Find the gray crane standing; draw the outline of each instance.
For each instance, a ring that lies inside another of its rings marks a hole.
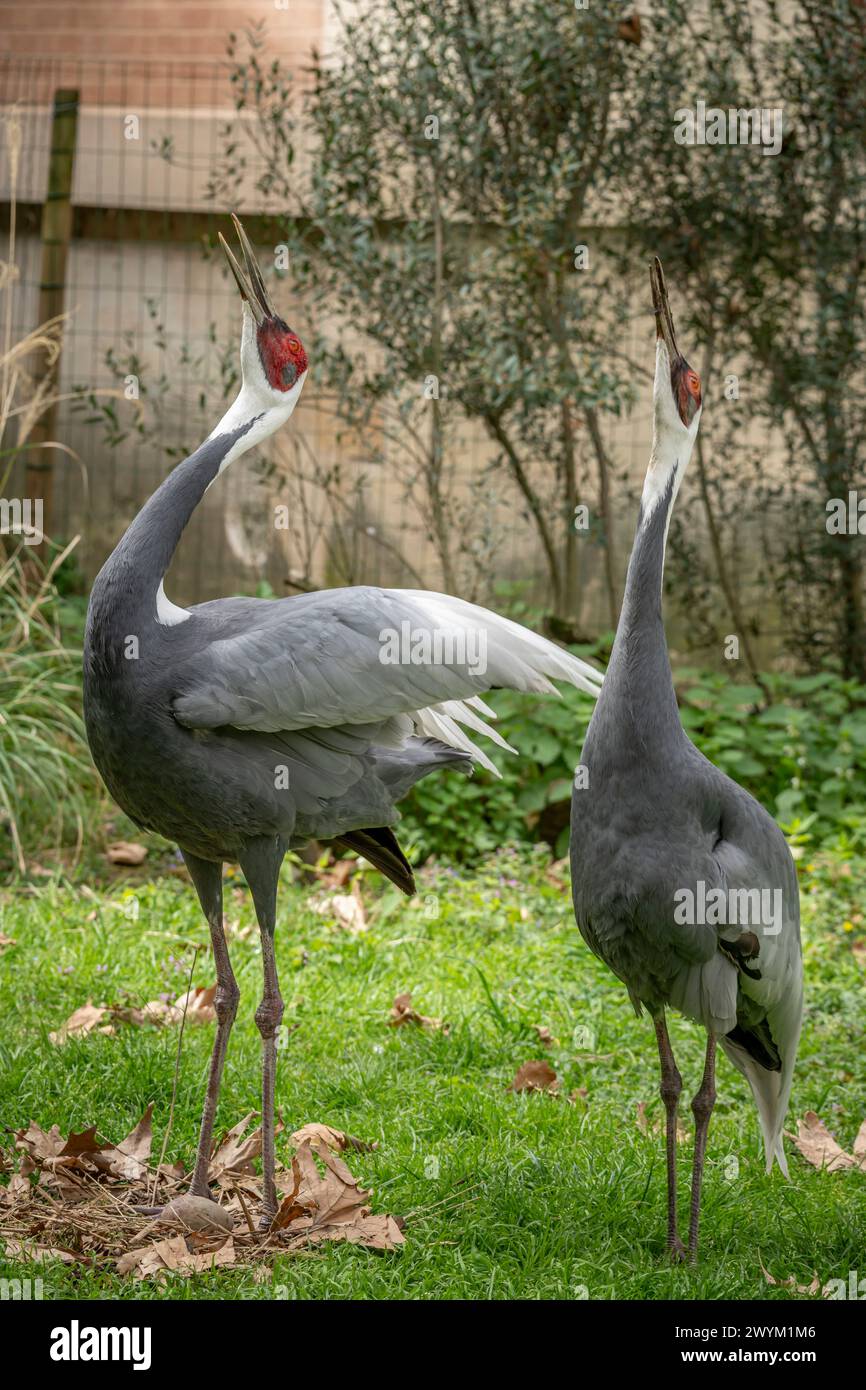
[[[273,952],[278,876],[285,853],[314,837],[359,852],[407,893],[415,892],[412,871],[393,833],[397,803],[421,777],[446,766],[496,768],[465,732],[467,728],[509,747],[484,720],[494,716],[479,695],[498,686],[556,693],[551,679],[566,680],[597,697],[601,673],[542,637],[481,607],[438,593],[365,587],[330,590],[274,601],[232,598],[181,608],[167,600],[162,581],[182,533],[204,492],[230,463],[278,429],[291,415],[307,377],[307,355],[298,337],[274,311],[244,230],[235,219],[246,270],[222,243],[242,298],[241,391],[202,447],[175,468],[135,518],[93,583],[83,653],[86,728],[93,758],[114,799],[136,823],[178,843],[208,921],[217,976],[217,1024],[191,1192],[207,1197],[209,1159],[222,1070],[239,994],[228,955],[222,912],[222,863],[239,862],[251,890],[261,934],[265,990],[255,1017],[262,1038],[263,1222],[276,1212],[274,1113],[276,1041],[283,1010]],[[392,661],[394,636],[410,639]]]
[[[687,1256],[676,1226],[676,1117],[681,1085],[666,1026],[665,1009],[669,1005],[708,1030],[703,1079],[692,1103],[696,1129],[687,1257],[696,1259],[701,1186],[709,1123],[715,1100],[716,1041],[750,1082],[763,1132],[768,1173],[775,1159],[787,1177],[782,1137],[802,1019],[803,1000],[798,887],[792,856],[778,824],[751,795],[711,764],[687,738],[679,718],[662,619],[662,577],[669,518],[697,436],[701,414],[701,383],[678,350],[661,264],[657,259],[650,271],[657,330],[653,442],[611,662],[587,732],[573,792],[570,854],[575,917],[586,942],[625,985],[638,1016],[644,1007],[653,1019],[661,1066],[661,1095],[665,1107],[668,1205],[667,1249],[674,1260]]]

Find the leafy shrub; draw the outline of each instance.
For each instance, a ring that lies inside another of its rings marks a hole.
[[[854,840],[866,838],[866,687],[828,672],[804,676],[768,674],[762,678],[772,701],[767,705],[758,687],[734,684],[721,674],[681,672],[680,713],[686,731],[704,754],[762,801],[786,828],[808,828],[815,842],[827,842],[847,833]]]
[[[818,843],[841,842],[854,846],[866,843],[866,688],[830,673],[808,676],[769,674],[763,678],[771,703],[757,686],[737,684],[721,673],[680,670],[676,682],[682,722],[689,736],[708,758],[758,798],[793,835]],[[508,842],[547,840],[557,855],[566,854],[572,778],[592,711],[591,701],[571,687],[562,690],[562,699],[500,691],[487,698],[499,717],[497,728],[519,751],[520,759],[494,748],[491,756],[504,775],[501,782],[480,770],[468,782],[458,774],[439,774],[419,784],[404,804],[404,840],[417,844],[421,859],[432,853],[454,860],[473,860]]]

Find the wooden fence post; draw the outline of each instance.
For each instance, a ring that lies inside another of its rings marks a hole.
[[[67,257],[72,228],[71,192],[77,129],[79,93],[72,89],[58,89],[54,95],[51,142],[47,189],[41,217],[41,241],[42,249],[38,320],[40,325],[64,312]],[[52,405],[34,425],[31,433],[25,480],[25,496],[32,500],[40,499],[42,503],[42,528],[45,536],[50,536],[52,529],[53,469],[53,451],[39,446],[54,437],[55,409]],[[33,373],[39,382],[52,372],[59,377],[59,360],[52,369],[41,356]]]

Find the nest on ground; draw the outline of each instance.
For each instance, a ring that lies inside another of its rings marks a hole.
[[[253,1267],[255,1278],[269,1278],[268,1262],[276,1255],[307,1255],[325,1242],[346,1241],[380,1251],[392,1251],[404,1243],[403,1220],[371,1210],[369,1198],[340,1155],[348,1150],[367,1151],[375,1148],[324,1124],[309,1124],[290,1136],[295,1151],[290,1165],[277,1168],[278,1214],[261,1229],[262,1181],[253,1162],[261,1155],[261,1134],[252,1111],[214,1146],[209,1169],[211,1200],[189,1195],[182,1164],[151,1163],[152,1104],[129,1136],[118,1145],[99,1139],[96,1127],[64,1137],[56,1125],[47,1132],[35,1124],[14,1132],[12,1150],[0,1150],[0,1170],[10,1175],[0,1192],[0,1236],[8,1257],[23,1261],[59,1260],[69,1265],[140,1278],[195,1274],[221,1267]]]

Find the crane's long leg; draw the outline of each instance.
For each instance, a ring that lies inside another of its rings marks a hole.
[[[204,860],[184,852],[184,857],[209,925],[217,978],[217,989],[214,1002],[217,1024],[216,1037],[212,1053],[195,1166],[190,1192],[199,1196],[209,1197],[208,1174],[214,1124],[223,1069],[230,1033],[237,1011],[239,991],[231,966],[223,925],[222,888],[222,864]]]
[[[676,1170],[677,1120],[678,1101],[682,1088],[682,1081],[673,1055],[663,1008],[653,1017],[659,1054],[661,1071],[660,1093],[665,1108],[666,1118],[667,1199],[668,1203],[667,1252],[673,1260],[685,1259],[686,1252],[677,1232],[677,1193]]]
[[[252,892],[261,936],[264,982],[263,997],[254,1017],[262,1038],[262,1094],[263,1194],[262,1226],[269,1225],[277,1211],[275,1175],[275,1085],[277,1038],[284,1007],[278,984],[274,950],[274,934],[276,919],[276,896],[279,871],[285,852],[285,844],[276,837],[262,838],[251,842],[240,859],[240,864]]]
[[[716,1098],[715,1083],[716,1036],[712,1033],[708,1033],[704,1072],[700,1088],[693,1099],[691,1107],[695,1118],[695,1142],[692,1185],[690,1222],[688,1251],[690,1261],[694,1263],[697,1257],[698,1231],[702,1177],[709,1125]]]

